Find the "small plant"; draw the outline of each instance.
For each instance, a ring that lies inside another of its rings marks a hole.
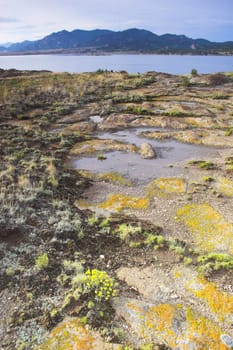
[[[194,78],[194,76],[198,76],[198,73],[197,69],[194,68],[191,70],[191,74]]]
[[[214,178],[213,177],[205,176],[203,178],[204,183],[205,182],[213,182],[214,180]]]
[[[176,239],[175,240],[171,240],[168,242],[169,246],[169,250],[173,251],[177,254],[180,255],[184,255],[185,253],[185,247],[183,243],[183,242],[180,241]]]
[[[182,85],[185,87],[189,87],[191,84],[190,80],[188,76],[183,76],[182,79]]]
[[[98,154],[97,159],[100,160],[105,160],[108,158],[103,154]]]
[[[45,268],[48,267],[49,263],[49,258],[47,253],[44,253],[40,255],[35,259],[35,264],[38,269],[40,270]]]
[[[225,136],[231,136],[233,133],[233,127],[228,128],[225,132]]]
[[[88,224],[91,226],[93,226],[98,223],[99,219],[96,215],[91,215],[93,216],[89,216],[88,219]]]
[[[133,226],[130,224],[126,224],[122,223],[124,224],[119,225],[117,231],[116,231],[119,235],[120,238],[124,241],[129,240],[130,236],[137,235],[135,234],[141,233],[142,230],[140,226]]]
[[[209,169],[213,169],[215,166],[213,162],[209,161],[204,161],[199,163],[199,168],[209,170]]]
[[[210,161],[206,160],[208,161],[200,160],[193,160],[195,161],[191,161],[188,163],[195,165],[197,165],[200,169],[211,170],[209,169],[214,169],[216,167],[214,163]]]
[[[185,265],[187,266],[191,264],[192,264],[192,258],[190,257],[184,257],[184,259],[183,260]]]
[[[106,219],[103,219],[99,225],[100,228],[105,228],[109,226],[109,218],[104,218]]]
[[[202,267],[200,268],[208,269],[209,272],[213,270],[226,269],[228,270],[233,269],[233,257],[227,254],[214,253],[210,253],[207,255],[202,255],[198,257],[197,261],[202,264]]]
[[[115,288],[115,284],[112,278],[110,278],[106,272],[95,269],[91,270],[87,270],[85,274],[86,277],[84,278],[83,283],[83,291],[87,293],[94,293],[95,298],[99,301],[108,301],[111,297],[115,297],[117,294],[117,289]]]

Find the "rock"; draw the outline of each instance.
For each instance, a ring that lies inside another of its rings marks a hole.
[[[156,156],[156,154],[152,147],[149,143],[143,143],[140,148],[140,153],[142,157],[143,158],[148,159],[155,158]]]
[[[89,329],[82,324],[78,318],[66,318],[52,330],[48,337],[41,346],[36,347],[36,350],[41,350],[54,349],[61,350],[65,349],[86,350],[104,350],[119,350],[121,349],[120,345],[111,343],[107,343],[96,331]]]
[[[222,334],[220,337],[221,340],[223,344],[229,348],[229,349],[233,349],[233,338],[226,334]]]
[[[132,329],[134,336],[133,343],[134,341],[136,346],[150,343],[161,344],[165,344],[172,349],[185,349],[189,350],[200,349],[204,349],[202,344],[205,344],[205,349],[212,350],[221,349],[223,344],[230,349],[232,349],[233,343],[233,338],[225,334],[222,334],[221,328],[209,319],[198,313],[189,306],[183,304],[177,303],[149,303],[147,301],[129,298],[115,298],[113,304],[117,315],[125,320],[126,324]]]

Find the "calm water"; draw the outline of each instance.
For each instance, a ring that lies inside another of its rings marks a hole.
[[[219,149],[201,145],[195,145],[182,143],[175,140],[168,140],[162,141],[144,138],[140,136],[140,132],[148,130],[151,131],[157,129],[151,128],[136,128],[138,129],[133,129],[118,131],[114,133],[105,132],[98,135],[99,138],[108,139],[112,139],[128,143],[132,143],[140,147],[143,142],[149,142],[157,154],[157,158],[151,159],[143,159],[139,154],[116,151],[106,153],[106,160],[100,161],[96,156],[90,157],[72,158],[72,164],[75,169],[83,169],[98,173],[118,172],[138,183],[146,183],[157,177],[184,176],[186,170],[185,170],[183,162],[192,159],[201,159],[205,160],[211,157],[219,156]]]
[[[208,73],[229,71],[233,71],[233,56],[198,56],[164,55],[126,55],[92,56],[62,55],[30,55],[28,56],[0,56],[0,68],[8,69],[12,68],[30,70],[50,70],[56,72],[75,72],[79,73],[84,72],[92,72],[98,69],[104,69],[116,71],[124,70],[130,73],[143,73],[149,71],[167,72],[173,74],[186,74],[191,72],[192,68],[196,68],[199,73]]]

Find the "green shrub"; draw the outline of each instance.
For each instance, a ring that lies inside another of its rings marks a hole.
[[[191,71],[191,75],[193,76],[197,76],[198,74],[198,73],[197,69],[193,68]]]

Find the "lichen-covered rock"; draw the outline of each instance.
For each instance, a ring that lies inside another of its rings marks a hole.
[[[183,222],[187,226],[191,233],[193,237],[196,246],[200,248],[205,251],[212,252],[219,252],[217,251],[233,254],[233,244],[232,240],[233,230],[233,226],[231,222],[226,221],[224,217],[217,211],[211,206],[207,203],[202,204],[188,204],[180,208],[177,212],[177,218]]]
[[[142,143],[140,149],[140,153],[142,157],[143,158],[147,159],[151,159],[156,157],[156,153],[152,147],[149,143]]]
[[[106,343],[100,335],[96,332],[85,327],[78,318],[67,318],[56,327],[52,330],[50,334],[43,344],[35,348],[35,350],[48,350],[50,349],[63,350],[118,350],[122,349],[121,345]]]
[[[149,343],[147,342],[166,344],[170,349],[191,350],[202,350],[206,349],[211,350],[226,350],[230,347],[226,344],[231,344],[231,337],[221,336],[222,330],[216,323],[199,314],[190,307],[180,304],[171,304],[167,303],[155,304],[151,304],[140,300],[125,298],[120,298],[115,300],[114,304],[117,313],[120,317],[124,318],[135,334],[135,345]]]
[[[122,142],[110,139],[93,139],[88,141],[80,142],[74,146],[71,150],[71,154],[79,156],[96,154],[94,153],[99,152],[107,152],[117,150],[115,151],[134,152],[138,152],[138,147],[132,144]]]

